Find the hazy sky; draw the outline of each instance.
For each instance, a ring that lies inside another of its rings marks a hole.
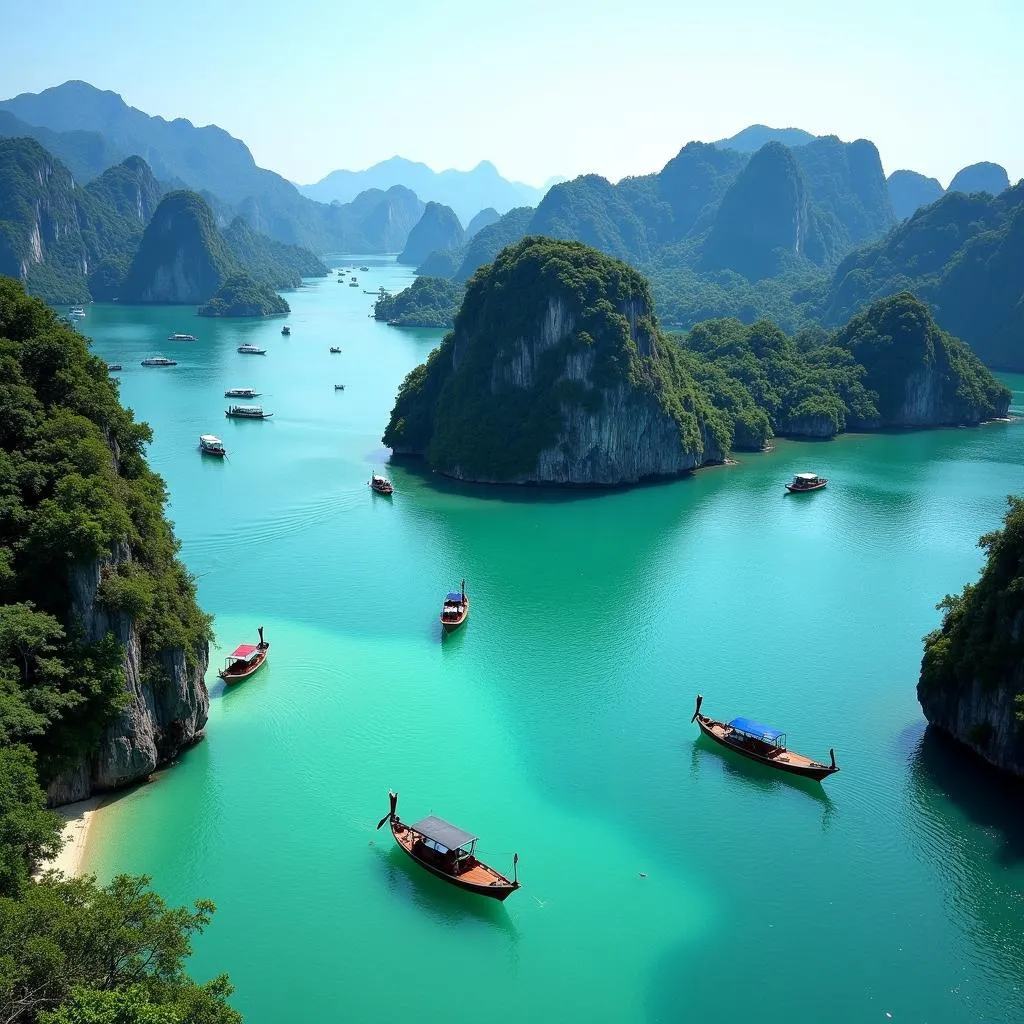
[[[1013,181],[1024,175],[1021,99],[1024,95],[1024,0],[864,0],[840,5],[816,0],[620,0],[613,2],[406,0],[324,0],[271,4],[257,0],[180,0],[151,4],[122,0],[7,2],[2,17],[0,97],[80,79],[111,89],[148,113],[219,125],[248,143],[258,163],[306,184],[339,167],[357,169],[396,154],[444,167],[468,168],[486,157],[506,176],[538,184],[550,176],[594,171],[612,178],[659,169],[688,139],[718,139],[756,122],[875,141],[887,172],[907,166],[947,181],[960,166],[986,158],[1005,165]]]

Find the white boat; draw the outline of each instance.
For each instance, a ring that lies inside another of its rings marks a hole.
[[[259,397],[261,393],[257,392],[254,388],[246,387],[241,388],[232,388],[225,391],[224,396],[226,397],[251,399],[252,398]]]
[[[200,445],[200,450],[205,454],[223,457],[227,454],[221,439],[213,435],[202,434],[199,439]]]
[[[267,351],[252,344],[247,343],[240,345],[237,349],[238,353],[242,354],[265,355]]]
[[[86,315],[84,308],[80,306],[74,306],[69,311],[69,316],[76,318],[84,318]]]
[[[167,340],[173,342],[193,342],[198,341],[196,337],[190,334],[174,333],[169,335]]]
[[[141,361],[141,365],[152,367],[160,367],[177,366],[177,361],[161,356],[152,356]]]

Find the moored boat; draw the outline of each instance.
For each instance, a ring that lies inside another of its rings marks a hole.
[[[225,415],[230,418],[266,419],[271,417],[274,413],[267,412],[260,406],[249,406],[235,405],[230,407],[225,411]]]
[[[281,330],[281,334],[285,336],[290,336],[291,330],[288,325],[284,325]]]
[[[369,272],[370,268],[367,266],[361,266],[358,268],[360,272]]]
[[[355,278],[349,282],[349,286],[354,288],[358,288],[359,286],[358,282]]]
[[[201,453],[213,456],[222,457],[227,456],[222,440],[214,435],[202,434],[199,439],[199,445]]]
[[[264,641],[263,626],[258,627],[259,640],[258,644],[241,644],[225,660],[225,666],[218,673],[219,677],[229,684],[238,682],[246,679],[253,675],[265,662],[269,652],[270,643]]]
[[[475,853],[477,837],[433,815],[427,817],[412,825],[403,824],[397,813],[398,794],[392,791],[389,795],[390,811],[377,825],[378,830],[388,823],[397,844],[412,860],[438,878],[469,892],[503,901],[521,886],[517,879],[518,854],[513,855],[513,876],[512,880],[477,859]]]
[[[107,365],[108,372],[114,372],[123,370],[122,364],[118,363],[112,363]]]
[[[245,398],[249,399],[259,397],[261,393],[257,392],[254,388],[248,387],[234,388],[226,390],[223,397]]]
[[[340,354],[342,350],[337,346],[331,346],[329,351],[333,354]]]
[[[242,354],[265,355],[267,351],[252,344],[247,343],[239,346],[238,345],[237,352]]]
[[[828,483],[827,479],[811,473],[796,473],[793,480],[785,485],[786,489],[789,493],[799,493],[817,490],[824,488]]]
[[[449,592],[444,600],[440,617],[440,622],[445,633],[451,632],[459,627],[466,621],[469,611],[469,600],[465,590],[465,580],[462,580],[461,592]]]
[[[168,367],[177,365],[177,361],[161,356],[151,356],[141,361],[141,366],[152,367]]]
[[[168,336],[168,341],[175,342],[193,342],[198,341],[196,337],[190,334],[174,333]]]
[[[334,386],[334,390],[343,390],[345,389],[345,385],[343,384],[335,384]]]
[[[389,496],[393,494],[393,486],[390,480],[383,476],[374,473],[371,475],[370,484],[371,489],[375,492],[384,495]]]
[[[696,721],[703,734],[715,742],[753,760],[787,773],[819,781],[840,770],[835,763],[834,749],[830,749],[831,765],[826,765],[787,749],[785,733],[744,717],[736,718],[727,723],[718,721],[701,714],[702,695],[696,697],[696,708],[691,721]]]

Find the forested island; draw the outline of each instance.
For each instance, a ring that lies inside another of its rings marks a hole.
[[[164,516],[165,486],[145,463],[150,431],[122,407],[103,362],[88,353],[85,340],[12,280],[0,278],[0,482],[0,941],[0,1014],[5,1021],[47,1024],[124,1020],[235,1022],[241,1019],[226,1003],[231,988],[223,977],[201,987],[183,972],[192,936],[206,928],[214,907],[200,900],[193,909],[170,910],[142,879],[121,877],[102,887],[91,878],[67,879],[52,873],[30,882],[30,873],[60,847],[62,821],[45,807],[140,780],[203,736],[209,700],[204,681],[211,621],[196,604],[194,583],[177,556],[177,542]]]
[[[771,436],[830,437],[842,431],[972,424],[1006,415],[1011,396],[964,344],[938,328],[925,305],[906,292],[878,302],[833,333],[820,329],[792,338],[767,321],[748,326],[732,319],[701,324],[682,339],[669,337],[658,327],[647,282],[632,268],[581,243],[531,237],[509,247],[470,280],[452,332],[402,384],[383,441],[398,454],[424,456],[432,469],[461,478],[482,481],[615,485],[722,461],[730,451],[761,448]]]
[[[375,318],[393,325],[430,328],[450,328],[454,322],[454,317],[464,294],[463,286],[447,279],[421,276],[417,278],[410,287],[394,295],[383,295],[375,302],[374,313]]]
[[[289,304],[270,287],[254,280],[248,274],[237,273],[228,277],[209,300],[199,307],[197,315],[209,317],[258,317],[287,314],[290,310]]]
[[[917,693],[926,718],[993,764],[1019,776],[1024,776],[1024,569],[1024,499],[1011,497],[1002,528],[983,536],[978,543],[986,551],[986,561],[977,582],[966,586],[959,595],[947,595],[938,607],[944,612],[942,626],[927,636]]]

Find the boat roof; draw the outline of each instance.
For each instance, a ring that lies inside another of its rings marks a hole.
[[[463,599],[463,596],[461,592],[451,592],[447,594],[445,601],[448,602],[462,603]]]
[[[207,443],[214,443],[219,444],[221,443],[221,439],[215,435],[204,434],[200,435],[200,440]]]
[[[746,717],[739,717],[732,720],[727,724],[732,728],[767,742],[772,742],[785,735],[784,731],[773,728]]]
[[[795,479],[806,480],[818,480],[818,475],[813,473],[805,472],[795,474]]]
[[[455,850],[467,845],[477,839],[477,837],[435,816],[431,815],[411,826],[413,830],[441,845],[451,850]]]
[[[250,661],[260,650],[259,646],[255,644],[242,644],[235,649],[230,656],[233,659],[246,661]]]

